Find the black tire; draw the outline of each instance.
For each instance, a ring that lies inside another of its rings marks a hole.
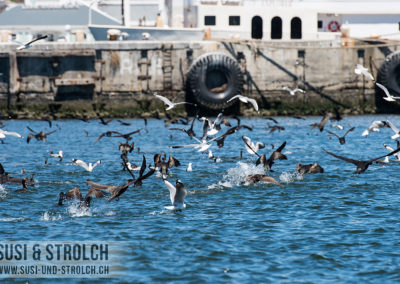
[[[236,102],[227,103],[228,100],[234,96],[242,93],[244,80],[241,68],[237,61],[231,57],[221,53],[207,53],[196,59],[190,67],[187,76],[188,86],[189,90],[192,95],[194,100],[200,105],[204,107],[216,110],[227,108]]]
[[[400,96],[400,52],[396,52],[386,56],[385,60],[379,69],[378,74],[377,81],[386,87],[391,95],[396,96]]]

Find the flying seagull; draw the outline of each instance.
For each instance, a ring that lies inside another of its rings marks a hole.
[[[294,96],[296,92],[305,93],[305,91],[304,90],[299,88],[291,89],[289,87],[285,86],[281,89],[287,91],[291,94],[290,95]]]
[[[250,138],[246,136],[242,136],[242,139],[245,143],[245,147],[247,151],[249,154],[253,155],[257,154],[257,153],[259,149],[263,149],[265,146],[265,144],[261,142],[258,142],[254,144],[254,142],[252,142]]]
[[[355,73],[359,75],[363,75],[374,82],[375,82],[375,80],[371,73],[369,73],[367,68],[366,68],[360,64],[357,64],[357,66],[354,70]]]
[[[389,123],[386,121],[373,121],[369,127],[365,130],[363,131],[362,136],[368,136],[371,131],[374,132],[378,132],[380,131],[379,128],[390,127]]]
[[[182,102],[174,103],[172,102],[167,98],[163,96],[157,95],[157,93],[153,93],[155,94],[153,95],[162,101],[167,105],[169,106],[166,109],[167,111],[170,110],[174,108],[178,105],[183,104],[191,104],[192,106],[192,103],[186,102]]]
[[[20,43],[21,45],[16,48],[17,51],[30,48],[32,43],[33,43],[40,40],[44,39],[48,37],[47,35],[43,35],[45,36],[41,36],[30,41],[26,43]]]
[[[240,95],[236,95],[227,101],[227,103],[228,103],[233,100],[239,99],[241,101],[245,103],[251,103],[258,114],[259,112],[259,108],[257,103],[256,100],[245,96]]]
[[[396,100],[400,99],[400,97],[395,97],[391,95],[386,87],[381,84],[376,82],[376,84],[379,88],[383,90],[386,95],[387,96],[382,98],[386,100],[387,101],[392,102]]]
[[[392,137],[391,135],[391,139],[395,140],[396,139],[400,138],[400,132],[398,128],[389,121],[387,121],[387,122],[390,127],[395,133]]]
[[[15,132],[11,132],[0,129],[0,139],[4,139],[7,135],[14,136],[19,138],[23,138],[22,137],[19,133]]]
[[[353,164],[356,165],[356,171],[352,173],[359,174],[365,172],[365,171],[373,162],[386,157],[394,154],[400,151],[400,148],[399,148],[394,151],[390,152],[390,153],[379,157],[364,161],[362,160],[356,160],[340,156],[333,153],[327,151],[323,149],[325,152],[337,158]]]
[[[87,164],[87,163],[81,160],[77,159],[72,159],[72,162],[75,164],[80,166],[86,170],[86,171],[91,172],[92,172],[97,165],[101,164],[101,160],[99,160],[93,164],[91,163]]]
[[[341,137],[334,133],[328,130],[326,131],[330,134],[336,136],[339,140],[339,142],[341,145],[345,144],[346,141],[345,138],[347,134],[355,129],[355,127],[350,128],[342,137]]]
[[[170,192],[170,198],[172,205],[173,206],[165,206],[165,209],[172,210],[180,210],[186,208],[186,203],[185,205],[184,200],[187,195],[187,191],[184,186],[184,185],[180,180],[176,180],[176,184],[174,187],[168,180],[164,179],[164,182]]]

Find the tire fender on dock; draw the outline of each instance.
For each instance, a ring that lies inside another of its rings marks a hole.
[[[391,94],[396,97],[400,95],[400,52],[394,52],[387,56],[384,61],[380,67],[378,71],[377,81],[386,87]],[[377,92],[382,90],[376,88]]]
[[[225,108],[230,106],[236,102],[227,103],[228,100],[234,96],[242,93],[244,79],[241,67],[235,59],[223,53],[214,52],[204,54],[195,60],[190,67],[187,76],[188,85],[195,101],[200,105],[204,107],[216,110]]]

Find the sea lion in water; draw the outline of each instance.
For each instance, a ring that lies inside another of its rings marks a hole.
[[[275,184],[280,186],[281,184],[276,180],[272,177],[267,175],[259,174],[254,174],[250,175],[247,175],[243,183],[244,183],[248,182],[251,186],[252,185],[259,182],[263,182]]]

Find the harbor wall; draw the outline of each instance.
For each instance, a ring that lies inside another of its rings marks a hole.
[[[47,113],[54,113],[60,117],[71,117],[83,115],[94,118],[97,112],[110,116],[130,117],[159,115],[166,107],[151,94],[156,92],[175,101],[190,100],[191,93],[187,84],[187,75],[191,66],[201,55],[212,52],[223,53],[235,59],[242,70],[244,81],[242,94],[256,99],[260,107],[260,115],[314,115],[338,108],[344,113],[352,114],[375,113],[381,110],[377,107],[374,83],[363,76],[355,74],[354,69],[357,64],[365,65],[376,76],[378,70],[388,53],[397,51],[400,45],[395,43],[387,44],[353,43],[349,45],[345,41],[286,42],[240,41],[206,40],[197,42],[113,41],[105,41],[90,43],[42,43],[21,51],[16,51],[13,45],[0,45],[0,113],[21,117],[32,118]],[[229,110],[242,115],[255,115],[253,108],[246,104],[237,104]],[[285,86],[292,88],[298,87],[306,91],[293,96],[281,89]],[[173,111],[184,115],[187,110],[183,105]]]

